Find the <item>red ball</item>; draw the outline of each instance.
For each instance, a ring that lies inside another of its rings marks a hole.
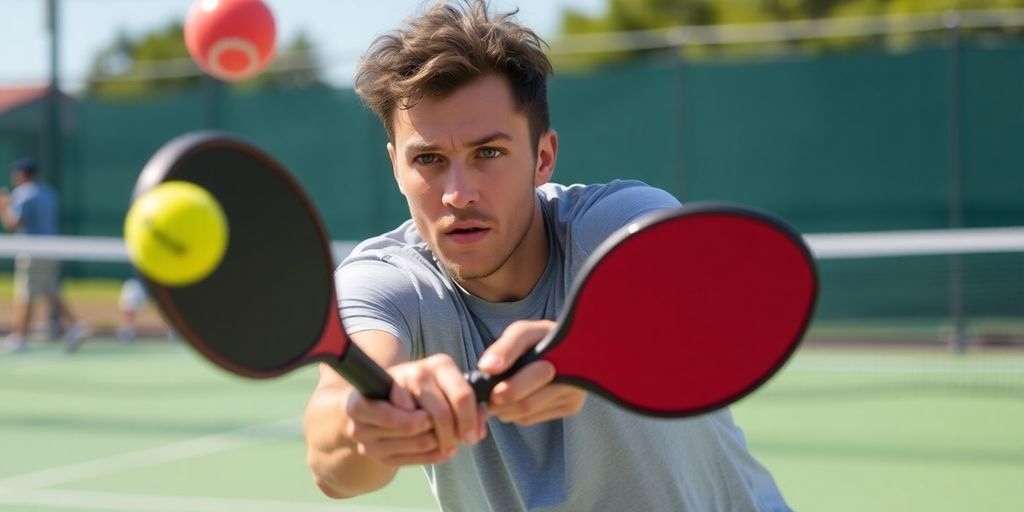
[[[186,46],[194,61],[207,73],[222,80],[233,81],[251,78],[264,70],[274,55],[276,34],[274,18],[269,8],[260,0],[196,0],[188,12],[184,28]]]

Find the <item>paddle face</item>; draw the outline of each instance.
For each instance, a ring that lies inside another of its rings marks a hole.
[[[583,386],[637,412],[660,416],[687,416],[724,406],[752,391],[782,366],[802,336],[812,313],[817,288],[813,262],[799,235],[770,215],[734,206],[690,206],[648,217],[611,237],[595,253],[579,278],[556,330],[513,368],[541,357],[555,364],[558,380]],[[234,373],[253,378],[274,377],[310,361],[327,361],[368,398],[387,399],[391,385],[390,377],[347,338],[338,316],[331,254],[320,219],[296,181],[268,155],[241,140],[215,133],[198,133],[172,140],[151,159],[137,181],[135,196],[165,181],[184,180],[205,188],[218,200],[227,218],[229,238],[226,254],[217,269],[203,280],[186,286],[165,286],[140,276],[169,322],[203,355]],[[479,398],[485,401],[492,386],[505,376],[472,380]]]
[[[618,233],[598,249],[578,279],[569,304],[550,340],[537,347],[540,357],[555,364],[558,380],[576,384],[601,394],[635,411],[656,416],[689,416],[722,407],[748,394],[775,373],[794,351],[811,318],[817,294],[817,283],[813,260],[801,237],[781,222],[765,213],[730,205],[696,205],[648,217]]]
[[[356,373],[356,380],[365,373],[387,379],[384,373],[349,342],[337,314],[337,302],[332,278],[333,262],[325,232],[313,206],[294,179],[270,156],[243,141],[215,132],[189,134],[172,140],[153,156],[139,177],[134,193],[136,197],[158,184],[176,179],[191,182],[205,188],[218,200],[227,218],[229,237],[226,255],[209,277],[187,286],[166,286],[140,276],[169,322],[198,351],[227,370],[253,379],[277,376],[309,361],[322,360],[334,364],[347,378]],[[391,382],[369,382],[370,394],[386,396]]]

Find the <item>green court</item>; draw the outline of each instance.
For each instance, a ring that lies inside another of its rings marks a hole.
[[[36,342],[29,353],[0,355],[0,512],[91,510],[115,511],[317,511],[336,510],[372,512],[434,510],[433,500],[419,469],[406,470],[388,489],[356,500],[333,502],[318,493],[305,466],[300,419],[316,375],[311,368],[274,381],[245,381],[217,370],[176,342],[150,341],[125,344],[97,339],[69,357],[55,344]],[[768,385],[733,409],[755,453],[772,471],[796,510],[858,511],[862,510],[1017,511],[1024,499],[1024,354],[1011,352],[952,355],[933,351],[841,350],[810,347],[804,350]]]

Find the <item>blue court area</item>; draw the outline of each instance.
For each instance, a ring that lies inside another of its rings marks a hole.
[[[146,512],[165,511],[322,511],[379,512],[435,510],[423,473],[416,469],[405,470],[389,488],[370,496],[337,503],[320,495],[307,472],[299,419],[316,378],[312,367],[272,381],[247,381],[222,372],[195,356],[186,346],[164,340],[122,344],[106,339],[89,342],[77,354],[65,355],[57,345],[37,341],[28,353],[0,355],[0,512],[26,512],[86,510]],[[811,347],[803,349],[771,383],[733,409],[756,455],[772,470],[789,501],[797,510],[1016,511],[1024,501],[1024,355],[1019,351],[987,352],[957,356],[934,350],[831,349]]]

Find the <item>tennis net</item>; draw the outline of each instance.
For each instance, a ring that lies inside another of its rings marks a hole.
[[[1024,227],[810,234],[806,238],[818,262],[821,285],[816,317],[808,336],[810,343],[885,343],[893,345],[948,346],[959,352],[971,347],[1024,346]],[[127,265],[127,254],[121,239],[114,237],[25,237],[0,235],[0,259],[9,259],[19,254],[77,262],[98,262]],[[356,243],[351,241],[334,241],[331,246],[337,259],[347,255]]]
[[[1024,227],[807,235],[819,264],[821,291],[816,320],[809,338],[816,341],[910,343],[948,342],[952,350],[963,351],[969,346],[1006,346],[1024,342]]]

